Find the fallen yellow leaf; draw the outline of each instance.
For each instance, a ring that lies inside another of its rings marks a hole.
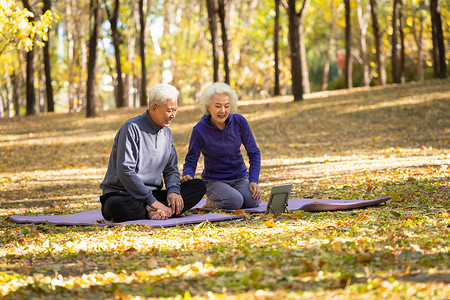
[[[242,209],[238,209],[234,211],[235,215],[246,215],[245,211]]]
[[[269,220],[265,222],[265,226],[268,228],[272,228],[276,226],[276,225],[273,221],[273,219],[269,219]]]

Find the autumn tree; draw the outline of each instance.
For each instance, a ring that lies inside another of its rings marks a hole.
[[[296,9],[296,0],[289,0],[288,3],[289,31],[289,37],[291,57],[291,66],[292,88],[292,93],[294,96],[294,101],[299,101],[303,99],[303,95],[304,91],[303,86],[303,76],[301,62],[300,42],[301,36],[300,25],[304,17],[305,13],[309,0],[305,0],[302,7],[298,13]]]
[[[332,50],[332,46],[334,39],[336,25],[338,14],[339,11],[343,9],[343,4],[340,4],[337,9],[335,6],[335,1],[331,0],[330,6],[331,14],[331,20],[330,29],[327,41],[327,46],[325,50],[325,56],[323,69],[321,90],[323,91],[327,89],[328,85],[328,81],[330,66],[330,55]]]
[[[275,0],[275,11],[274,26],[273,41],[274,63],[274,75],[275,79],[274,88],[274,95],[280,95],[280,79],[279,58],[279,34],[280,28],[279,24],[280,14],[280,4],[281,0]]]
[[[403,33],[402,10],[402,0],[394,0],[393,6],[392,27],[392,36],[391,41],[392,53],[391,57],[392,63],[392,75],[394,83],[400,83],[404,82],[404,37]],[[400,43],[399,40],[399,36],[400,34]],[[398,55],[400,50],[400,56]]]
[[[50,112],[54,112],[54,103],[53,92],[51,72],[50,55],[49,51],[50,47],[49,43],[49,39],[48,37],[46,42],[45,40],[45,44],[43,48],[44,63],[45,75],[45,79],[47,107],[47,111]],[[46,11],[51,11],[51,1],[49,0],[44,0],[43,3],[43,13],[44,15]]]
[[[146,41],[145,43],[146,29],[146,25],[144,11],[144,0],[138,0],[138,8],[139,22],[137,22],[138,26],[139,46],[139,52],[141,67],[141,73],[140,94],[139,92],[140,98],[140,106],[144,107],[147,106],[147,97],[146,91],[147,81],[146,77],[147,75],[145,55],[145,49]],[[151,5],[147,5],[147,9],[149,9]]]
[[[90,0],[90,28],[89,49],[88,72],[87,80],[86,101],[86,117],[96,117],[96,105],[94,89],[95,81],[95,70],[96,62],[97,46],[98,34],[100,23],[100,5],[99,0]]]
[[[378,71],[378,85],[386,85],[386,74],[385,61],[383,52],[382,48],[383,46],[382,35],[379,24],[378,19],[378,7],[377,0],[370,0],[371,15],[372,23],[372,29],[374,37],[375,45],[376,62],[376,66]]]
[[[345,75],[345,84],[346,88],[353,88],[353,78],[352,57],[351,48],[352,50],[351,43],[351,13],[350,0],[344,0],[345,14],[345,67],[344,71]]]
[[[209,30],[211,35],[212,56],[213,58],[213,78],[214,82],[219,82],[219,65],[218,42],[217,24],[216,13],[216,7],[215,0],[204,0],[206,1],[208,17]]]
[[[433,52],[432,50],[434,76],[437,78],[447,78],[446,61],[444,42],[444,37],[442,27],[441,14],[441,10],[439,0],[430,0],[430,9],[432,25],[432,30]]]
[[[227,2],[232,1],[230,0],[218,0],[218,13],[221,26],[222,52],[223,50],[223,63],[225,75],[224,83],[230,84],[230,80],[229,57],[229,40],[228,36],[227,15]]]
[[[367,33],[370,14],[368,9],[364,10],[362,6],[361,0],[357,0],[357,17],[360,30],[360,43],[361,59],[361,63],[363,70],[362,82],[363,86],[370,86],[369,64],[367,47],[366,36]],[[368,2],[366,6],[369,6]]]
[[[23,74],[26,79],[27,107],[27,115],[36,114],[36,102],[34,86],[34,51],[35,46],[43,47],[48,37],[48,30],[57,20],[57,16],[49,10],[36,19],[29,2],[24,0],[24,9],[19,8],[13,0],[2,1],[0,7],[0,18],[1,22],[0,31],[0,69],[4,71],[6,82],[6,91],[7,105],[2,107],[7,110],[7,115],[11,116],[11,101],[13,105],[15,115],[19,115],[20,111],[19,102],[19,84],[20,76],[16,75],[19,73],[21,63],[17,63],[23,51],[27,52],[27,58],[26,71],[29,75]]]
[[[37,113],[36,108],[36,100],[34,84],[35,84],[35,75],[34,56],[35,52],[33,47],[26,53],[26,111],[26,115],[34,115]],[[35,19],[34,13],[28,0],[22,0],[23,2],[24,8],[31,12],[31,15],[28,16],[28,22],[32,23]]]
[[[121,41],[123,38],[119,31],[118,25],[119,23],[119,12],[120,0],[114,0],[113,11],[111,12],[109,8],[109,3],[105,3],[105,7],[110,25],[113,43],[115,60],[116,72],[115,76],[113,76],[114,80],[115,93],[116,99],[116,107],[124,107],[128,105],[124,100],[124,87],[122,75],[121,53],[120,49]]]
[[[423,66],[424,56],[424,42],[423,44],[424,29],[426,18],[426,12],[424,6],[428,5],[427,0],[423,1],[420,1],[419,6],[416,1],[413,1],[412,8],[412,24],[411,28],[417,48],[417,76],[418,80],[423,81],[424,79],[424,70]]]

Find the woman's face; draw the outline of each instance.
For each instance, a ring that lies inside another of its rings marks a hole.
[[[215,94],[211,99],[210,105],[208,106],[208,110],[211,116],[211,122],[220,129],[224,129],[226,124],[225,123],[230,113],[231,107],[231,102],[230,97],[226,94]]]

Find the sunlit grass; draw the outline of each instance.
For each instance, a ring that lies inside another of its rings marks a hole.
[[[195,299],[380,299],[447,299],[450,294],[450,229],[449,149],[450,127],[450,80],[437,80],[404,85],[324,92],[306,95],[304,102],[294,103],[290,96],[258,100],[239,101],[239,111],[248,119],[262,154],[261,186],[263,190],[263,200],[267,200],[272,185],[283,183],[294,183],[292,197],[305,198],[367,199],[389,195],[392,199],[385,204],[361,210],[313,213],[300,211],[277,216],[251,215],[231,221],[166,228],[132,225],[119,227],[99,226],[63,226],[12,223],[6,220],[8,215],[69,214],[99,208],[100,183],[105,173],[114,135],[124,121],[144,112],[144,108],[119,109],[100,113],[98,117],[86,119],[82,113],[66,114],[47,114],[14,120],[0,120],[0,267],[0,295],[7,298],[44,297],[48,299],[142,299],[146,298]],[[171,126],[182,169],[191,130],[201,116],[197,105],[181,106]],[[204,164],[199,161],[198,177]]]

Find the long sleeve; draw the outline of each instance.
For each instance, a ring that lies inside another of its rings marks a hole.
[[[126,191],[136,199],[145,199],[146,203],[150,205],[156,200],[149,187],[145,185],[143,181],[136,171],[136,167],[139,159],[139,146],[138,144],[139,134],[132,126],[122,127],[118,134],[117,141],[117,155],[116,160],[117,172],[117,176]]]
[[[128,120],[119,130],[115,137],[107,171],[104,179],[100,185],[104,194],[114,192],[125,191],[135,198],[143,200],[150,205],[156,200],[153,195],[153,191],[163,189],[163,178],[168,192],[173,192],[180,193],[178,165],[177,155],[173,143],[173,138],[170,129],[165,127],[161,128],[154,123],[147,112],[142,115]]]
[[[186,154],[185,161],[183,168],[183,176],[188,175],[194,178],[196,171],[198,160],[199,159],[202,147],[201,144],[201,137],[195,127],[194,128],[190,137],[188,153]]]
[[[259,182],[259,177],[261,166],[261,156],[259,148],[258,148],[255,140],[249,125],[246,119],[242,117],[242,126],[243,124],[242,133],[242,143],[246,149],[249,160],[250,167],[249,168],[249,181],[257,183]]]
[[[179,194],[180,194],[180,181],[178,167],[178,160],[176,150],[174,146],[172,144],[171,148],[171,152],[168,163],[167,164],[163,172],[163,175],[166,188],[168,194],[173,192]]]

